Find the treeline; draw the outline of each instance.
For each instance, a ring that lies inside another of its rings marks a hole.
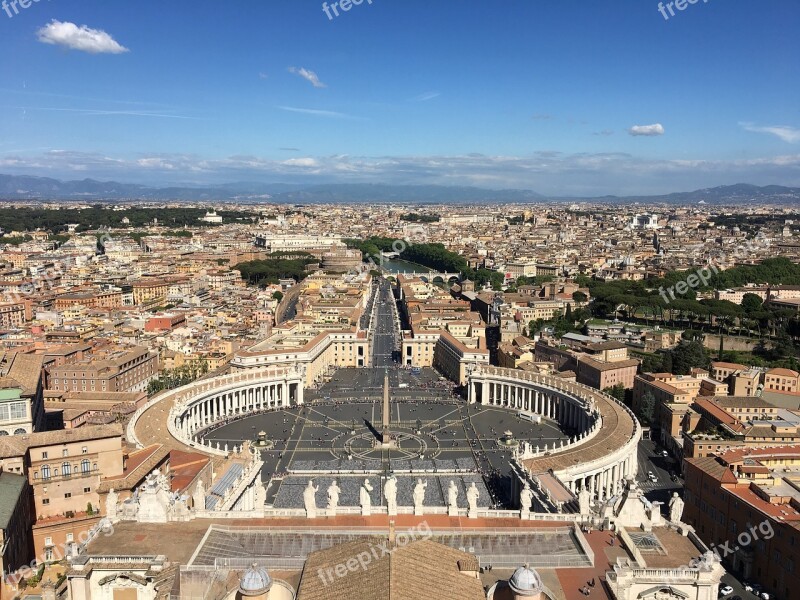
[[[167,390],[172,389],[186,385],[195,381],[202,376],[208,373],[209,369],[209,363],[204,359],[192,360],[174,369],[166,369],[160,373],[159,377],[148,382],[148,394],[154,394],[163,390]]]
[[[306,269],[307,265],[318,263],[318,259],[310,256],[303,258],[273,258],[246,262],[237,264],[233,268],[240,271],[243,280],[251,284],[261,286],[279,283],[280,279],[293,279],[298,282],[304,279],[308,274]]]
[[[131,208],[124,210],[115,210],[99,205],[83,209],[44,209],[27,207],[19,208],[0,208],[0,227],[4,231],[31,231],[39,229],[56,233],[65,232],[68,224],[78,224],[78,232],[103,228],[137,228],[150,225],[157,219],[159,225],[180,228],[185,226],[204,227],[216,225],[198,220],[206,214],[206,209],[194,208]],[[238,219],[249,219],[254,215],[239,211],[217,211],[227,222]],[[126,217],[129,223],[123,222]]]
[[[470,269],[465,258],[458,254],[448,250],[441,243],[410,243],[392,238],[380,237],[371,237],[366,240],[356,240],[352,239],[344,240],[348,247],[360,249],[366,261],[370,257],[377,262],[380,252],[393,252],[397,249],[402,249],[402,259],[419,264],[437,271],[448,272],[459,272],[464,273]]]
[[[673,271],[661,278],[655,278],[644,281],[600,281],[583,276],[577,278],[578,284],[589,287],[593,299],[592,310],[598,316],[604,317],[615,313],[620,306],[632,316],[637,309],[645,309],[646,314],[672,317],[674,312],[693,313],[695,317],[706,318],[713,316],[734,318],[742,316],[757,317],[761,310],[760,299],[753,295],[760,304],[754,305],[752,299],[740,306],[727,301],[720,301],[708,299],[697,301],[697,292],[740,287],[747,284],[800,285],[800,266],[783,257],[768,259],[757,265],[745,265],[711,274],[707,283],[694,289],[677,285],[686,281],[697,271]],[[685,288],[680,294],[675,286]]]
[[[473,280],[479,287],[489,282],[495,290],[500,290],[505,276],[497,271],[486,269],[474,269],[470,267],[466,259],[459,254],[448,250],[445,246],[439,243],[410,243],[398,239],[374,236],[365,240],[347,239],[345,241],[349,248],[361,250],[365,261],[372,259],[375,263],[379,263],[380,252],[392,252],[402,249],[401,258],[440,272],[461,273],[463,277]]]

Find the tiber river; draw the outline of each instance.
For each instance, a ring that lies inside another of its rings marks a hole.
[[[381,264],[385,270],[391,273],[397,273],[416,272],[420,273],[425,272],[430,272],[431,269],[415,263],[399,259],[384,259]]]

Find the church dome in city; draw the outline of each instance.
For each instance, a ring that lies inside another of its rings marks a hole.
[[[272,580],[267,571],[264,567],[260,567],[255,563],[243,573],[240,579],[239,590],[242,596],[251,597],[259,596],[268,593],[272,585]]]
[[[514,573],[509,581],[509,586],[517,595],[522,597],[533,596],[541,593],[543,589],[542,581],[539,575],[535,570],[531,569],[526,565],[517,569]]]

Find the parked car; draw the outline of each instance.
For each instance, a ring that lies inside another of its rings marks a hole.
[[[725,585],[719,589],[719,595],[722,596],[726,596],[732,594],[734,590],[733,589],[730,585]]]

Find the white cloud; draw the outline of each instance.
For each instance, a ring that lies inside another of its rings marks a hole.
[[[759,133],[765,133],[773,135],[788,143],[795,143],[800,142],[800,129],[795,128],[788,126],[756,126],[751,123],[740,123],[740,125],[747,131]]]
[[[0,168],[7,173],[35,175],[71,179],[73,174],[101,179],[150,184],[157,182],[176,182],[217,183],[235,181],[283,181],[306,184],[338,182],[343,183],[369,183],[461,185],[473,185],[481,187],[531,189],[541,193],[562,196],[638,195],[692,190],[745,181],[758,185],[777,184],[800,187],[800,153],[726,161],[715,161],[696,159],[647,159],[623,153],[568,154],[543,150],[526,156],[491,156],[476,154],[441,156],[299,156],[291,159],[254,156],[230,156],[226,158],[209,158],[188,154],[152,154],[121,158],[100,154],[60,150],[41,153],[0,152]]]
[[[441,93],[437,91],[430,91],[432,92],[427,92],[419,95],[411,99],[414,102],[424,102],[429,101],[441,96]]]
[[[631,136],[659,136],[665,134],[665,128],[659,123],[649,125],[635,125],[628,130]]]
[[[30,110],[34,111],[57,112],[67,112],[92,116],[126,116],[156,118],[185,119],[190,119],[194,120],[198,118],[183,115],[163,112],[138,110],[139,111],[129,110],[84,109],[56,107],[45,107],[0,105],[0,108],[17,109],[25,111]]]
[[[320,166],[317,160],[313,158],[297,158],[295,159],[289,159],[281,162],[280,164],[285,166],[294,167],[314,168]]]
[[[344,113],[333,111],[317,109],[311,109],[286,106],[278,106],[277,108],[285,111],[316,116],[335,118],[352,119],[357,118]]]
[[[305,79],[309,82],[316,88],[324,88],[328,86],[321,82],[319,78],[315,72],[301,67],[292,67],[287,68],[289,72],[297,75]]]
[[[118,54],[130,51],[120,44],[104,31],[90,28],[85,25],[78,26],[73,23],[54,20],[38,30],[37,35],[38,40],[43,43],[61,46],[71,49],[96,54],[106,53]]]

